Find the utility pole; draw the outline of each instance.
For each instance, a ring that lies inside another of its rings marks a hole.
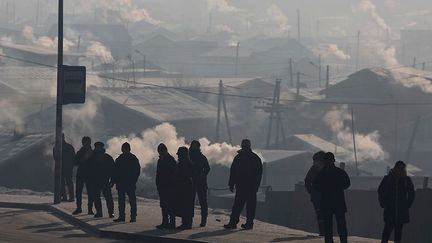
[[[328,64],[326,67],[326,91],[329,87],[330,77],[330,68]]]
[[[318,76],[319,80],[319,87],[321,87],[322,79],[322,73],[321,58],[321,54],[319,54],[318,63],[318,68],[319,72]]]
[[[143,57],[143,73],[142,77],[145,78],[146,66],[146,55],[141,52],[141,51],[137,49],[134,51]]]
[[[299,99],[300,93],[300,72],[297,72],[297,77],[296,92],[296,99]]]
[[[293,87],[294,87],[294,83],[293,70],[293,65],[292,58],[289,59],[289,63],[290,79],[290,86]]]
[[[360,31],[358,31],[357,36],[357,40],[356,55],[356,59],[355,66],[356,70],[354,71],[358,71],[359,69],[359,61],[360,57],[359,59],[360,53]]]
[[[237,42],[236,48],[236,52],[235,67],[235,77],[239,76],[238,75],[238,70],[239,54],[240,42]]]
[[[275,108],[277,92],[278,84],[279,81],[277,79],[275,89],[274,88],[274,93],[271,106],[270,112],[269,123],[269,127],[267,135],[266,145],[266,149],[269,149],[270,147],[270,142],[272,129],[274,116],[274,108]]]
[[[300,25],[301,27],[300,20],[300,11],[301,10],[297,9],[297,28],[298,42],[301,42],[301,29]]]
[[[221,109],[222,99],[222,95],[223,87],[222,80],[220,80],[219,85],[218,105],[217,110],[217,114],[216,131],[216,135],[215,140],[216,142],[220,142],[220,117]]]
[[[62,129],[62,106],[63,101],[62,96],[63,88],[63,0],[59,0],[58,9],[58,53],[57,76],[57,89],[56,112],[56,129],[55,140],[56,154],[53,156],[58,157],[55,159],[54,180],[54,204],[60,204],[61,200],[62,162],[62,144],[63,140]]]
[[[266,146],[267,149],[270,148],[270,144],[273,127],[273,123],[275,119],[276,121],[276,129],[275,144],[278,145],[279,143],[279,135],[282,135],[282,138],[284,143],[286,142],[286,138],[284,129],[283,124],[283,119],[281,115],[282,110],[283,108],[280,104],[280,94],[281,84],[282,80],[277,78],[272,102],[269,107],[258,107],[270,112],[269,126],[267,135]]]
[[[77,53],[81,52],[80,51],[81,38],[80,34],[78,37],[77,46]]]
[[[135,67],[135,63],[133,59],[132,54],[131,56],[132,71],[133,79],[133,87],[136,87],[136,82]]]
[[[411,154],[413,149],[413,147],[418,130],[419,124],[420,124],[421,116],[417,116],[414,126],[412,134],[410,138],[408,147],[405,160],[406,163],[410,163],[409,162],[411,158]]]
[[[352,106],[351,109],[351,117],[352,125],[351,127],[352,129],[353,145],[355,160],[356,171],[356,175],[359,176],[358,163],[357,153],[356,144],[355,130],[354,115],[354,110]]]
[[[232,144],[232,137],[229,123],[229,119],[227,110],[225,98],[223,88],[223,84],[222,80],[220,80],[219,85],[218,105],[217,113],[216,132],[216,136],[215,140],[216,142],[220,142],[220,122],[221,110],[221,106],[222,106],[224,113],[226,126],[228,135],[229,143]]]

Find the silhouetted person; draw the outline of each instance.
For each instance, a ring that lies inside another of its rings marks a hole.
[[[104,144],[101,142],[96,142],[94,145],[94,151],[92,156],[90,159],[91,162],[90,179],[93,188],[92,190],[94,194],[94,202],[96,210],[95,218],[99,218],[103,217],[102,209],[101,196],[102,192],[108,209],[109,217],[112,218],[114,217],[114,204],[110,185],[110,181],[113,174],[114,165],[114,161],[112,157],[105,153]]]
[[[89,160],[92,155],[93,151],[91,147],[91,138],[86,136],[82,138],[82,146],[79,151],[77,151],[75,158],[75,166],[77,166],[76,181],[76,201],[77,209],[72,214],[75,215],[82,213],[82,194],[84,186],[86,187],[88,198],[88,214],[90,215],[94,214],[93,211],[93,204],[94,202],[90,184],[88,181],[90,167],[89,166],[90,161]]]
[[[255,216],[257,201],[257,193],[260,186],[262,175],[262,162],[258,155],[253,152],[251,148],[251,143],[249,139],[244,139],[241,145],[241,149],[235,157],[231,166],[229,184],[231,192],[234,192],[234,187],[236,192],[229,223],[223,226],[227,229],[235,229],[237,226],[241,212],[245,204],[247,212],[246,215],[247,220],[246,223],[240,226],[244,229],[252,229]]]
[[[141,170],[138,158],[133,154],[131,152],[130,144],[126,142],[121,146],[122,153],[115,161],[114,174],[112,180],[111,185],[115,184],[118,192],[118,199],[119,215],[118,219],[115,219],[114,222],[125,222],[125,207],[126,193],[128,196],[129,202],[131,207],[130,222],[136,222],[137,211],[136,186]]]
[[[194,212],[194,190],[192,178],[193,171],[192,164],[189,157],[189,150],[185,147],[180,147],[177,152],[178,158],[177,170],[176,177],[176,195],[177,211],[178,215],[182,217],[182,224],[176,229],[184,230],[193,228],[192,227]]]
[[[201,145],[197,140],[191,141],[189,153],[193,168],[193,177],[194,191],[195,189],[194,196],[194,201],[197,194],[200,205],[201,211],[201,221],[200,226],[205,227],[206,225],[208,213],[207,192],[208,188],[207,183],[207,176],[210,171],[210,167],[207,158],[202,153],[200,149]]]
[[[157,149],[159,154],[159,158],[157,163],[156,180],[156,185],[160,200],[160,205],[162,213],[162,223],[155,228],[162,229],[175,229],[175,208],[176,170],[176,161],[169,153],[167,148],[164,143],[160,143]]]
[[[403,161],[398,161],[392,170],[390,170],[389,174],[384,177],[378,189],[379,201],[382,208],[384,208],[384,219],[385,225],[382,236],[382,243],[387,243],[394,228],[394,243],[400,243],[402,239],[403,224],[409,223],[410,219],[409,214],[409,210],[414,201],[415,195],[414,187],[410,177],[407,176],[406,165]]]
[[[72,179],[73,175],[73,171],[75,156],[75,151],[72,145],[66,142],[64,134],[61,135],[63,136],[62,143],[62,170],[61,193],[61,201],[67,201],[74,202],[74,185]],[[55,145],[53,149],[53,154],[54,160],[58,160],[59,156]],[[69,194],[69,199],[67,199],[66,188]]]
[[[316,177],[321,171],[324,166],[323,160],[326,152],[320,151],[313,155],[313,164],[309,170],[304,180],[306,189],[310,195],[310,199],[314,207],[314,209],[316,213],[319,232],[322,237],[324,234],[324,223],[322,213],[320,208],[321,200],[321,193],[315,190],[313,186],[313,182]]]
[[[333,243],[333,215],[336,219],[338,232],[341,243],[348,243],[348,235],[345,214],[347,210],[345,199],[344,191],[350,187],[350,179],[345,171],[335,166],[335,158],[333,153],[327,152],[324,157],[325,166],[316,177],[313,183],[314,189],[321,193],[321,203],[320,207],[324,220],[324,234],[326,243]]]

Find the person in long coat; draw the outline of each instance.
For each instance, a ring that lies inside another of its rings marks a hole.
[[[73,171],[75,160],[75,152],[74,147],[70,144],[66,142],[64,133],[62,135],[62,166],[61,197],[61,201],[67,201],[72,202],[75,200],[74,189],[74,184],[72,179],[73,175]],[[55,161],[58,161],[60,157],[58,150],[56,146],[54,146],[53,151],[53,156]],[[70,196],[68,200],[67,196],[66,190]],[[67,186],[67,191],[66,189]]]
[[[321,193],[321,201],[320,208],[323,215],[324,223],[324,227],[325,243],[333,243],[333,215],[336,219],[338,232],[341,243],[348,243],[348,236],[345,213],[347,212],[347,208],[345,200],[344,190],[348,189],[351,184],[348,174],[343,170],[335,166],[335,158],[333,153],[327,152],[324,157],[325,166],[316,177],[313,183],[313,188],[317,191]]]
[[[321,171],[323,167],[323,159],[325,155],[325,152],[321,151],[319,151],[313,155],[313,164],[309,170],[304,180],[306,189],[307,191],[310,195],[310,199],[314,207],[315,212],[317,217],[318,228],[320,236],[324,236],[324,222],[322,214],[320,207],[321,203],[321,193],[317,191],[313,188],[313,183],[316,177]]]
[[[87,205],[88,209],[88,214],[93,216],[93,195],[91,191],[91,187],[88,181],[89,171],[89,160],[92,155],[93,151],[91,145],[91,138],[87,136],[82,138],[82,146],[76,154],[75,159],[75,166],[77,166],[76,181],[76,201],[77,209],[72,214],[75,215],[82,213],[82,196],[84,185],[86,188],[88,197],[88,201]]]
[[[175,229],[175,191],[176,183],[175,179],[176,175],[176,161],[169,153],[167,148],[165,144],[161,143],[157,149],[159,154],[159,158],[157,163],[156,180],[156,185],[160,200],[160,205],[162,212],[162,223],[155,228],[162,229]]]
[[[210,168],[208,160],[206,156],[202,153],[200,149],[201,145],[198,140],[191,141],[189,152],[190,158],[192,162],[193,170],[193,180],[195,193],[194,194],[194,202],[195,200],[195,196],[198,196],[201,212],[201,220],[200,227],[205,227],[206,225],[208,213],[207,193],[208,189],[207,180],[207,176],[210,172]]]
[[[184,147],[180,147],[177,152],[178,158],[177,170],[176,177],[176,195],[177,211],[178,215],[182,217],[182,224],[176,229],[184,230],[191,229],[193,220],[194,212],[194,190],[192,178],[193,174],[193,170],[191,161],[190,161],[188,148]]]
[[[384,211],[384,218],[385,226],[382,235],[382,243],[387,243],[393,230],[395,236],[394,243],[400,243],[402,239],[402,235],[403,225],[410,222],[409,210],[413,203],[415,196],[415,191],[411,179],[407,176],[406,165],[403,161],[398,161],[390,172],[383,179],[378,189],[379,202]]]

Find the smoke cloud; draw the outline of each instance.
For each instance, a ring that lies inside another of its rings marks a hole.
[[[103,63],[110,63],[114,60],[111,52],[107,47],[100,42],[96,41],[91,41],[89,46],[87,48],[87,55],[91,57],[96,57]]]
[[[268,15],[277,25],[280,31],[282,32],[286,32],[289,28],[288,22],[288,18],[276,4],[272,4],[266,11]]]
[[[346,54],[343,50],[339,49],[339,47],[335,44],[329,44],[328,46],[327,44],[327,49],[328,55],[331,55],[339,59],[344,60],[349,60],[351,58],[350,55]]]
[[[127,136],[114,137],[107,141],[107,152],[114,157],[117,157],[121,152],[121,145],[125,142],[130,143],[132,151],[139,159],[142,167],[144,167],[155,162],[158,158],[157,147],[160,143],[164,143],[168,148],[171,154],[175,157],[178,147],[183,146],[188,146],[184,137],[179,137],[175,127],[168,123],[163,123],[151,129],[147,129],[138,135],[134,134]],[[199,139],[201,146],[201,150],[208,158],[210,163],[225,165],[229,165],[239,149],[239,147],[233,146],[226,143],[212,143],[206,138]]]
[[[376,7],[372,2],[371,0],[362,0],[361,2],[356,5],[355,10],[363,12],[368,13],[370,16],[374,21],[381,29],[386,31],[389,30],[390,30],[390,28],[385,21],[378,13],[376,9]]]
[[[333,133],[339,145],[350,151],[354,153],[353,144],[353,140],[351,126],[351,116],[346,105],[342,106],[336,106],[330,111],[325,114],[324,120],[327,125]],[[378,131],[371,132],[373,133],[365,134],[355,133],[357,153],[358,161],[364,161],[362,162],[371,161],[384,160],[388,158],[388,154],[385,152],[379,142],[380,135]]]
[[[34,29],[30,26],[26,26],[23,28],[22,35],[23,37],[30,41],[36,46],[45,48],[50,49],[56,49],[58,44],[58,37],[52,38],[51,38],[47,36],[42,36],[37,38],[34,34]],[[64,51],[69,51],[71,47],[75,46],[75,43],[65,38],[63,40],[63,45]]]
[[[231,5],[226,1],[228,0],[207,0],[208,9],[212,11],[212,10],[217,11],[224,13],[237,13],[242,11],[242,9],[236,7]]]

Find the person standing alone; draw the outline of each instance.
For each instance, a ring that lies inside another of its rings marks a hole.
[[[84,186],[86,187],[88,198],[88,214],[90,215],[94,214],[93,211],[93,195],[91,191],[91,187],[88,181],[89,171],[89,160],[92,155],[93,151],[91,147],[91,138],[86,136],[82,138],[82,146],[80,150],[76,153],[75,160],[75,164],[78,168],[77,167],[76,180],[76,201],[77,209],[72,214],[75,215],[82,213],[82,194]]]
[[[414,201],[415,192],[412,180],[407,176],[406,165],[403,161],[398,161],[390,172],[382,180],[378,189],[379,201],[382,208],[384,208],[384,220],[385,224],[382,236],[382,243],[387,243],[393,230],[395,235],[394,240],[395,243],[402,243],[402,235],[403,225],[410,222],[409,211]]]
[[[348,236],[345,213],[347,212],[347,208],[345,200],[344,190],[348,189],[351,185],[349,176],[345,171],[335,166],[335,158],[333,153],[327,152],[324,157],[324,167],[316,177],[313,183],[313,186],[315,190],[321,193],[321,203],[320,207],[324,221],[324,229],[325,243],[334,243],[333,238],[333,215],[336,219],[338,232],[341,243],[348,243]]]
[[[231,166],[229,184],[230,192],[236,192],[229,223],[223,226],[227,229],[235,229],[237,226],[241,212],[246,203],[247,214],[246,215],[247,219],[246,223],[240,226],[244,229],[253,229],[253,219],[254,221],[257,202],[257,193],[260,186],[262,175],[262,162],[259,156],[252,151],[250,139],[243,139],[241,146],[241,150],[239,150],[237,156],[235,157]]]
[[[133,154],[131,152],[130,144],[126,142],[121,146],[122,154],[115,160],[114,173],[111,183],[111,186],[115,184],[118,192],[118,197],[119,217],[113,221],[116,222],[125,222],[125,205],[126,195],[127,193],[131,209],[130,222],[136,222],[137,211],[136,186],[141,170],[138,158]]]
[[[191,141],[189,153],[193,168],[193,172],[194,196],[194,201],[197,194],[200,205],[201,211],[201,220],[200,227],[205,227],[206,225],[208,213],[207,192],[208,188],[207,183],[207,176],[210,171],[210,167],[207,159],[205,155],[203,155],[200,149],[201,145],[197,140]]]
[[[65,136],[66,135],[62,134],[62,169],[61,192],[61,200],[66,201],[73,202],[75,198],[74,193],[74,186],[72,178],[73,176],[73,171],[75,156],[75,151],[73,146],[65,141]],[[56,145],[54,146],[53,151],[53,156],[56,161],[61,157],[57,151]],[[69,195],[69,199],[67,199],[66,186]]]

